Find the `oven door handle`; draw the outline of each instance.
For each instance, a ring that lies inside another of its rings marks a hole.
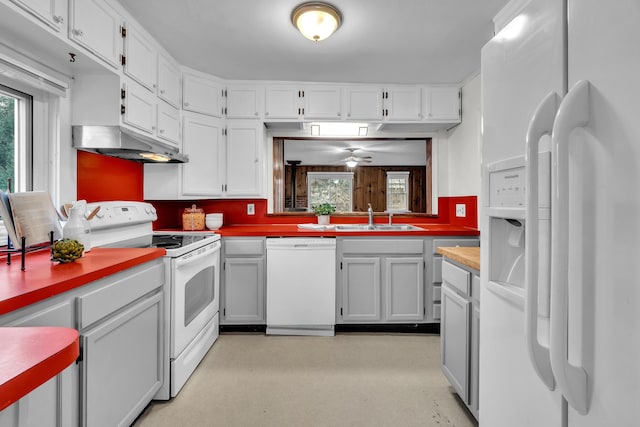
[[[220,242],[214,242],[213,246],[204,251],[199,254],[191,256],[184,257],[180,257],[176,260],[175,264],[176,268],[179,268],[192,263],[196,262],[202,258],[213,255],[219,250],[221,246]]]

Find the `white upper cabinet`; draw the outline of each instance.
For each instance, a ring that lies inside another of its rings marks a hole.
[[[426,120],[438,120],[459,122],[461,117],[460,104],[460,89],[457,87],[442,87],[437,86],[424,89],[425,109]]]
[[[421,89],[418,87],[390,87],[384,89],[384,120],[395,121],[418,121],[423,119],[422,111]]]
[[[121,17],[105,0],[69,0],[70,23],[69,28],[69,38],[100,58],[114,68],[119,68],[122,45],[122,40],[120,33]]]
[[[227,118],[240,119],[257,119],[263,117],[264,89],[262,86],[239,85],[229,85],[226,91],[226,112]]]
[[[227,196],[261,196],[261,182],[263,158],[262,149],[264,138],[264,127],[262,122],[254,120],[232,120],[227,120],[226,163],[226,180],[225,191]]]
[[[216,80],[204,74],[193,71],[185,71],[183,74],[183,109],[186,110],[216,117],[222,117],[224,113],[224,107],[223,103],[224,97],[224,86]]]
[[[381,87],[363,86],[347,87],[345,91],[346,105],[346,120],[381,120],[383,113],[383,103],[382,98],[383,92]]]
[[[59,32],[66,27],[68,19],[68,4],[67,0],[10,0],[28,12],[33,16],[54,30]]]
[[[301,118],[303,108],[301,103],[302,95],[302,89],[298,86],[266,86],[265,113],[265,122],[274,119],[293,119],[297,120]]]
[[[166,142],[180,149],[180,114],[179,110],[164,102],[157,102],[157,137]]]
[[[131,24],[124,25],[121,32],[124,40],[124,56],[122,60],[124,73],[151,91],[155,92],[157,76],[156,72],[157,52],[157,48],[151,38],[144,33],[142,29]]]
[[[160,51],[158,54],[158,67],[157,86],[158,84],[157,96],[171,105],[176,108],[180,108],[181,104],[181,90],[182,92],[181,75],[179,66],[172,58]]]
[[[219,196],[223,194],[224,158],[224,149],[223,122],[215,118],[190,114],[185,114],[183,121],[183,151],[189,158],[189,162],[182,165],[182,196]]]
[[[123,83],[123,100],[122,121],[127,124],[139,130],[149,134],[155,135],[156,127],[156,96],[137,83],[127,78]]]
[[[341,91],[340,87],[332,86],[308,86],[302,89],[303,109],[302,113],[305,119],[321,119],[342,120],[341,103]]]

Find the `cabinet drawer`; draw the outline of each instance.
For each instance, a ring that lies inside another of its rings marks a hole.
[[[344,239],[342,245],[343,249],[343,253],[372,254],[391,254],[395,255],[406,254],[421,254],[424,252],[423,245],[423,240],[417,239],[368,239]]]
[[[441,286],[434,286],[432,292],[432,299],[434,302],[441,301]]]
[[[77,297],[78,317],[78,329],[83,330],[99,320],[127,305],[164,284],[164,262],[160,260],[155,262],[151,265],[146,264],[137,268],[126,270],[116,275],[117,279],[104,279],[111,281],[95,290]]]
[[[450,285],[461,292],[466,295],[470,295],[470,272],[460,268],[446,261],[442,262],[442,277],[443,283],[446,283]]]
[[[433,277],[432,282],[435,283],[441,283],[442,281],[442,264],[443,260],[441,255],[434,255],[433,258],[433,272],[432,270]]]
[[[477,274],[473,274],[471,280],[471,295],[474,300],[479,301],[480,293],[480,278]]]
[[[475,247],[479,246],[479,239],[434,239],[433,244],[433,253],[436,254],[438,247],[454,247],[458,246],[467,247]]]
[[[246,256],[258,255],[260,256],[264,254],[264,239],[236,240],[237,239],[230,240],[224,239],[224,247],[225,255]]]
[[[440,320],[441,318],[441,304],[439,303],[434,303],[433,306],[433,319],[436,320]]]

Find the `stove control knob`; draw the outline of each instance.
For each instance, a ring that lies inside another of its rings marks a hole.
[[[147,215],[151,214],[151,210],[150,206],[146,205],[148,206],[145,206],[145,211]]]
[[[151,206],[151,208],[150,209],[152,214],[155,215],[156,215],[156,211],[155,207]]]

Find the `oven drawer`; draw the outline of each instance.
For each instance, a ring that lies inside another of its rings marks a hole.
[[[91,291],[76,298],[78,310],[78,330],[85,329],[101,319],[111,314],[152,291],[162,286],[165,281],[165,267],[162,258],[119,273],[111,277],[101,280],[99,289]],[[107,280],[113,283],[104,285]]]

